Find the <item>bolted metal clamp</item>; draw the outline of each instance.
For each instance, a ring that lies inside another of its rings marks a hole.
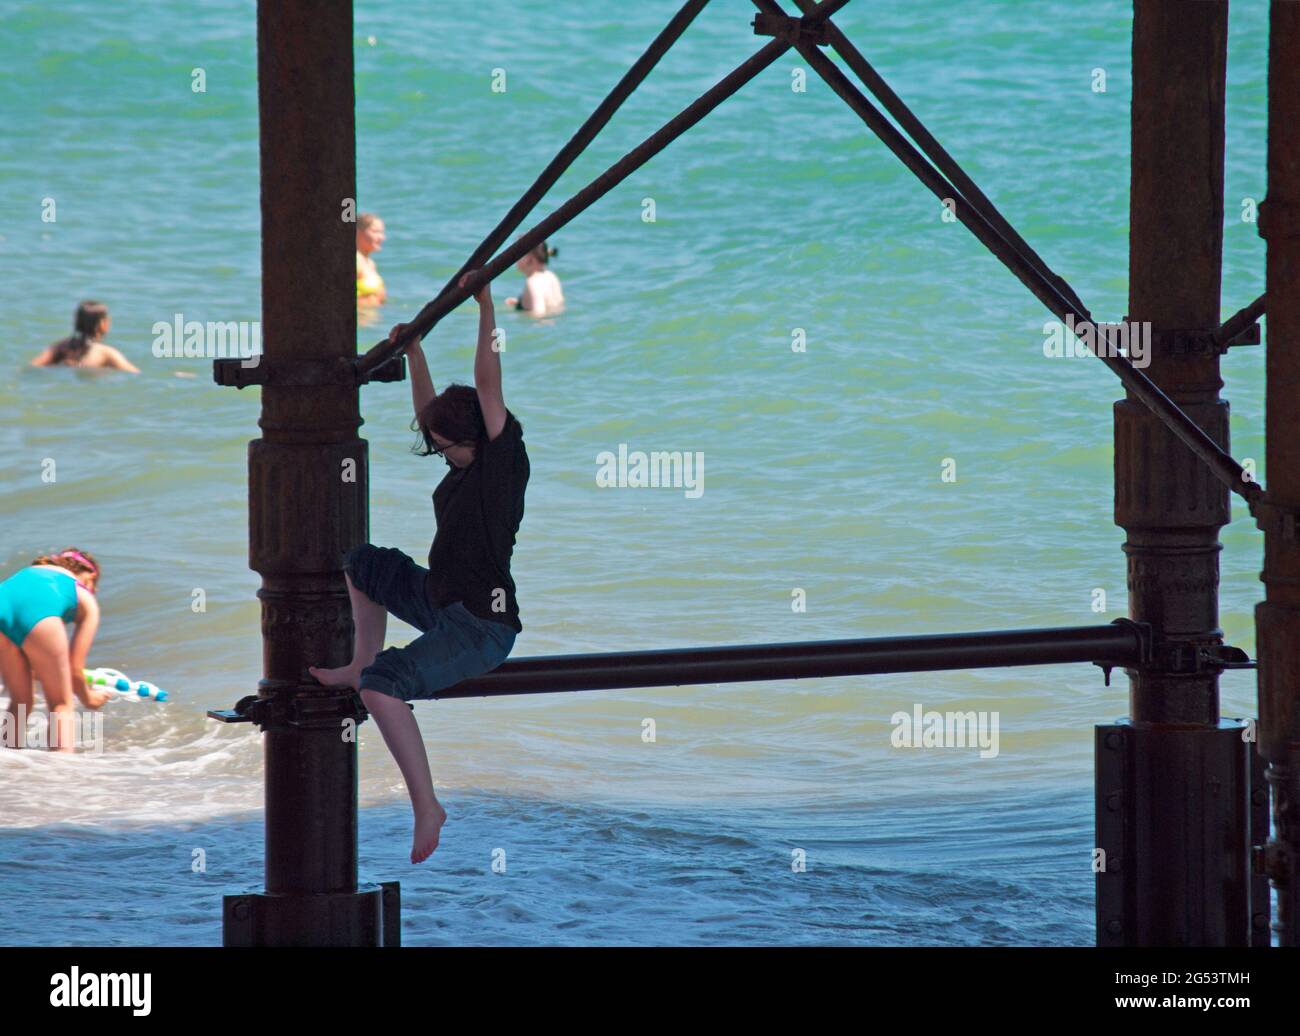
[[[232,709],[206,711],[208,717],[224,723],[253,723],[264,730],[271,725],[300,727],[317,726],[333,726],[343,719],[351,719],[360,724],[370,717],[358,692],[347,692],[345,703],[338,700],[345,695],[303,695],[281,694],[250,695],[240,699]],[[414,710],[413,703],[407,702],[408,708]]]
[[[1262,340],[1261,326],[1257,323],[1253,323],[1218,347],[1220,352],[1225,352],[1229,348],[1239,346],[1261,344]]]
[[[830,43],[828,23],[823,19],[810,23],[804,18],[770,14],[760,12],[756,14],[753,22],[754,34],[774,37],[793,46],[808,44],[827,47]]]
[[[1251,505],[1251,510],[1257,525],[1262,531],[1278,533],[1284,542],[1292,544],[1300,540],[1300,509],[1289,507],[1272,501],[1267,493],[1253,501]]]
[[[1193,674],[1216,671],[1257,668],[1257,663],[1242,649],[1227,645],[1200,645],[1161,640],[1155,646],[1153,659],[1143,664],[1124,668],[1163,673]],[[1109,687],[1111,671],[1117,665],[1112,662],[1095,661],[1096,665],[1103,670],[1105,686]]]
[[[1141,671],[1188,674],[1233,669],[1254,669],[1258,664],[1242,649],[1230,645],[1197,643],[1171,639],[1155,634],[1148,623],[1122,618],[1114,620],[1115,624],[1131,626],[1139,639],[1141,650],[1140,661],[1135,665],[1129,662],[1101,659],[1092,662],[1102,670],[1106,687],[1110,685],[1111,671],[1115,668],[1126,668]]]
[[[406,365],[405,356],[399,356],[368,373],[360,373],[354,358],[340,357],[325,359],[271,359],[259,353],[254,364],[234,357],[214,360],[214,381],[219,385],[238,388],[254,385],[317,387],[334,385],[353,386],[374,382],[396,382],[406,380]]]
[[[253,723],[264,731],[270,727],[318,728],[335,726],[343,720],[351,720],[359,724],[370,717],[357,691],[339,691],[333,694],[266,693],[242,697],[231,710],[208,710],[207,717],[225,723]],[[264,687],[273,681],[261,681]]]
[[[1266,240],[1300,237],[1300,208],[1297,204],[1267,197],[1259,204],[1257,218],[1257,234]]]
[[[1290,873],[1290,859],[1288,846],[1283,842],[1272,840],[1266,843],[1252,846],[1251,859],[1253,873],[1279,883],[1286,883]]]
[[[262,726],[267,714],[267,703],[256,695],[251,695],[240,699],[231,710],[207,710],[207,716],[224,723],[242,723],[251,722]]]
[[[1225,341],[1221,341],[1216,330],[1190,329],[1151,329],[1150,334],[1151,343],[1161,355],[1183,356],[1188,355],[1223,355],[1232,347],[1260,344],[1262,340],[1260,324],[1252,323]],[[1131,323],[1126,315],[1124,323]]]
[[[1113,620],[1111,624],[1129,628],[1137,638],[1140,652],[1140,668],[1149,664],[1153,654],[1153,638],[1150,624],[1133,620],[1125,617]],[[1115,668],[1124,668],[1132,664],[1128,661],[1113,659],[1093,659],[1092,664],[1101,668],[1104,678],[1105,686],[1110,687],[1110,672]]]

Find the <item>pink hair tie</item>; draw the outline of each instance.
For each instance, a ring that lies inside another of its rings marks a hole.
[[[99,570],[97,565],[78,551],[74,550],[67,550],[60,553],[59,557],[71,558],[79,561],[87,566],[97,574]]]

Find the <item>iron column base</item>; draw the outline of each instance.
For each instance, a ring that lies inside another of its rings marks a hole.
[[[1255,726],[1224,719],[1217,727],[1136,724],[1126,721],[1096,727],[1096,942],[1098,946],[1269,946],[1270,897],[1267,876],[1251,872],[1252,842],[1267,839],[1269,815],[1263,762],[1250,735]]]
[[[400,946],[400,887],[398,881],[361,885],[356,893],[296,894],[275,894],[252,892],[223,896],[223,947],[315,947]]]

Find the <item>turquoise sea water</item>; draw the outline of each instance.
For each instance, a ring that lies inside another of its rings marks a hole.
[[[570,308],[542,322],[504,313],[506,398],[524,425],[533,470],[514,565],[524,628],[515,655],[1101,623],[1126,613],[1121,531],[1112,523],[1111,408],[1120,386],[1096,359],[1043,357],[1043,310],[814,76],[795,93],[790,54],[552,240]],[[261,672],[257,577],[247,568],[246,443],[257,435],[258,391],[214,387],[208,360],[154,358],[154,322],[258,320],[260,301],[254,5],[0,1],[0,256],[0,575],[44,549],[75,542],[105,563],[104,621],[91,658],[171,689],[171,704],[107,707],[102,756],[0,751],[0,887],[39,886],[41,909],[0,896],[0,942],[46,944],[219,943],[221,896],[261,880],[261,749],[258,734],[203,718],[253,691]],[[416,708],[450,820],[434,858],[413,869],[402,781],[373,724],[361,734],[362,879],[403,881],[406,943],[663,943],[1084,944],[1092,942],[1092,726],[1125,714],[1126,686],[1075,666],[424,703]],[[358,342],[365,348],[431,297],[669,18],[676,4],[479,3],[357,3],[355,25],[359,204],[388,223],[379,262],[390,300]],[[1126,304],[1130,4],[1055,0],[863,0],[836,20],[1018,228],[1102,319],[1119,320]],[[1240,203],[1264,194],[1266,5],[1234,4],[1229,35],[1224,315],[1262,291],[1264,248]],[[716,0],[536,213],[542,216],[756,49],[749,3]],[[409,453],[409,387],[365,388],[373,540],[423,557],[433,532],[429,494],[445,467]],[[89,296],[112,307],[112,341],[144,370],[138,377],[21,369]],[[891,715],[914,708],[997,712],[1000,753],[891,748]],[[1224,532],[1222,622],[1228,641],[1251,651],[1262,538],[1240,506]],[[597,487],[596,455],[619,447],[703,453],[705,491]],[[1223,364],[1235,456],[1262,461],[1263,350],[1236,349]],[[469,381],[475,315],[466,306],[425,342],[436,379]],[[1254,714],[1253,673],[1224,677],[1224,715]],[[498,299],[521,287],[513,274],[495,285]],[[492,873],[493,850],[506,850],[507,873]]]

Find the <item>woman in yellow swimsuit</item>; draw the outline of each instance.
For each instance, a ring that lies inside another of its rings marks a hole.
[[[384,283],[378,272],[374,260],[370,258],[371,253],[380,251],[385,235],[384,221],[372,213],[362,213],[357,221],[357,252],[356,256],[357,302],[359,306],[378,306],[387,299]]]

